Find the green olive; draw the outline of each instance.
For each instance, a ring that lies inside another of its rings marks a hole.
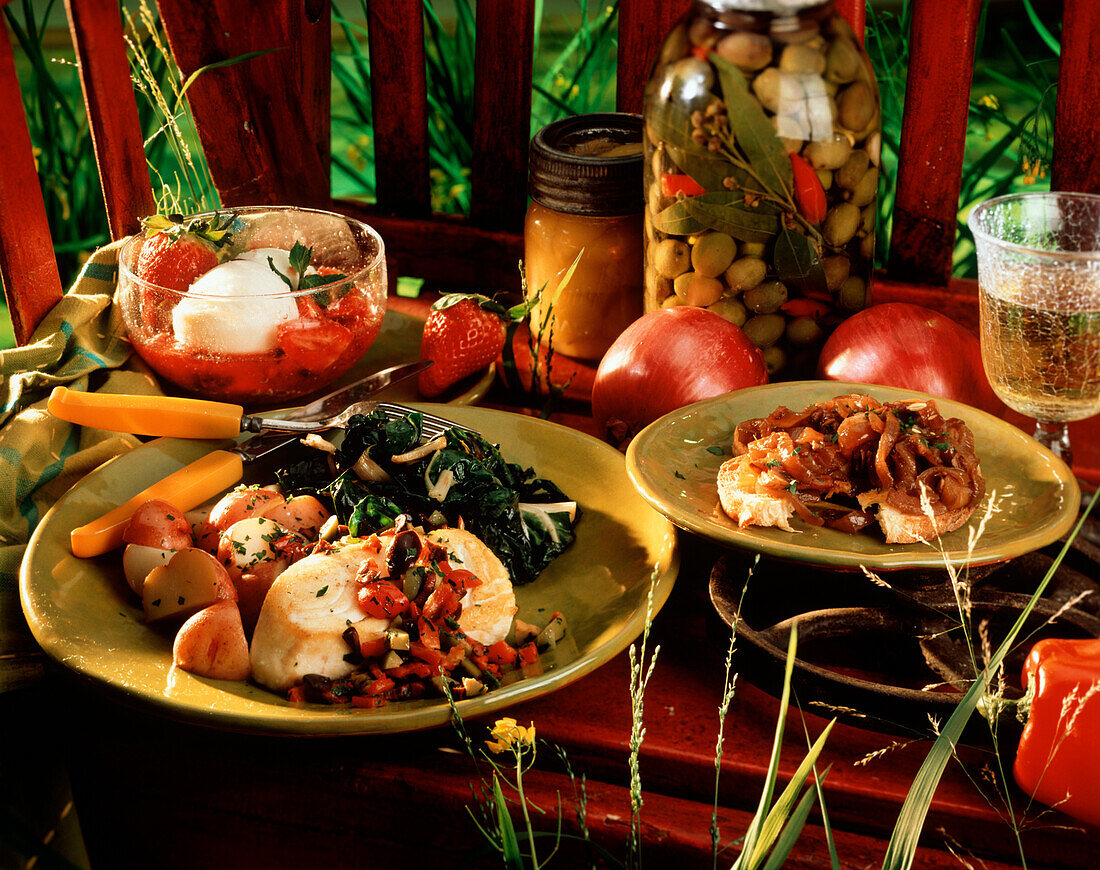
[[[674,278],[688,270],[690,263],[690,248],[684,241],[673,238],[668,238],[658,243],[655,247],[652,262],[658,274],[666,278]]]
[[[718,314],[738,327],[743,326],[748,318],[748,311],[741,301],[733,298],[724,298],[706,307],[707,309]]]
[[[875,131],[868,136],[864,146],[866,151],[872,164],[876,166],[880,166],[881,152],[881,131]]]
[[[669,279],[661,277],[652,266],[646,268],[645,279],[645,290],[644,307],[647,312],[657,309],[665,299],[672,294],[672,283]]]
[[[723,283],[717,278],[705,276],[699,273],[695,273],[694,277],[687,287],[687,293],[685,299],[686,304],[696,307],[705,307],[719,301],[725,289]]]
[[[751,257],[762,258],[765,254],[767,250],[767,245],[763,242],[744,242],[741,246],[741,253],[743,257]]]
[[[842,38],[837,38],[829,47],[826,53],[826,62],[825,75],[827,80],[837,83],[847,83],[853,81],[858,75],[861,63],[859,52],[851,42]]]
[[[833,185],[835,173],[831,170],[825,169],[817,169],[815,172],[824,190],[829,190]]]
[[[794,319],[787,324],[786,331],[786,336],[789,343],[798,346],[810,345],[820,340],[824,333],[819,323],[812,316],[801,316]]]
[[[781,282],[773,280],[764,282],[758,286],[744,291],[743,296],[744,304],[756,314],[770,314],[777,311],[789,298],[788,288]]]
[[[695,271],[704,276],[713,278],[719,276],[728,269],[736,256],[737,246],[735,240],[729,235],[719,232],[710,232],[700,236],[691,249],[691,263]]]
[[[712,47],[715,43],[718,37],[719,33],[709,19],[701,17],[692,21],[688,28],[687,34],[688,39],[693,46]]]
[[[655,180],[650,186],[648,194],[647,203],[648,208],[656,215],[675,202],[674,197],[665,196],[662,192],[659,181]]]
[[[776,345],[772,345],[763,349],[763,358],[769,376],[774,376],[782,370],[787,365],[787,353],[783,348]]]
[[[667,156],[665,144],[661,143],[653,149],[651,166],[654,178],[658,179],[667,171],[666,166],[666,158]]]
[[[866,260],[870,260],[873,258],[875,249],[875,237],[873,233],[869,233],[862,238],[860,246],[860,255]]]
[[[653,213],[647,208],[644,217],[644,225],[647,241],[651,244],[655,244],[661,241],[661,237],[655,226],[653,218]]]
[[[672,308],[684,305],[684,301],[678,296],[675,294],[671,294],[660,303],[660,308]]]
[[[866,173],[870,165],[870,161],[867,152],[861,148],[851,152],[843,165],[836,172],[836,181],[838,186],[846,190],[853,190]]]
[[[877,209],[876,204],[872,203],[863,208],[861,212],[861,216],[860,231],[865,235],[874,231],[877,220]]]
[[[819,48],[823,45],[823,40],[820,36],[820,25],[812,19],[804,19],[793,16],[783,16],[773,19],[770,33],[771,39],[784,44],[809,44]]]
[[[855,81],[841,92],[837,99],[838,117],[839,124],[844,128],[851,131],[861,131],[869,124],[875,113],[875,97],[871,87],[864,81]]]
[[[672,30],[662,44],[657,63],[658,67],[672,63],[687,54],[689,50],[689,43],[686,25],[680,24]]]
[[[818,76],[825,72],[826,66],[826,58],[822,53],[805,44],[792,44],[784,48],[781,54],[778,67],[781,71],[796,75],[813,75]]]
[[[822,264],[825,274],[827,286],[830,292],[837,292],[850,273],[850,262],[847,256],[841,255],[822,257]]]
[[[868,169],[855,187],[850,192],[848,199],[853,205],[861,208],[868,205],[874,201],[877,195],[879,176],[879,170],[873,167]]]
[[[772,58],[772,42],[766,35],[743,31],[733,33],[721,39],[716,46],[716,51],[719,56],[744,71],[754,72],[768,66]]]
[[[867,301],[867,292],[866,282],[858,276],[850,276],[841,286],[838,293],[838,303],[845,309],[849,311],[859,311],[866,307]]]
[[[689,271],[683,273],[672,280],[673,292],[682,300],[687,300],[688,288],[695,276],[695,272]]]
[[[764,108],[773,113],[777,111],[779,103],[780,82],[782,78],[780,71],[775,67],[768,67],[760,72],[752,82],[752,90]]]
[[[778,314],[759,314],[746,321],[742,328],[746,335],[757,347],[764,348],[772,346],[783,336],[785,329],[785,320],[783,316]]]
[[[851,145],[847,137],[839,134],[834,134],[831,139],[815,141],[808,143],[803,152],[803,157],[816,169],[837,169],[844,165],[851,151]]]
[[[851,203],[844,202],[836,205],[826,215],[822,229],[822,235],[826,243],[835,248],[841,247],[848,243],[854,236],[859,226],[861,215],[859,208]],[[662,272],[661,267],[658,263],[657,269]]]
[[[734,261],[726,271],[725,276],[726,281],[732,291],[736,293],[751,289],[759,285],[766,275],[767,265],[763,260],[757,257],[744,256]],[[747,247],[748,242],[743,247]]]

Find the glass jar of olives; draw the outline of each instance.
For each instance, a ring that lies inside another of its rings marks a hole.
[[[620,333],[642,314],[643,240],[643,156],[641,116],[622,113],[596,113],[566,118],[544,127],[533,139],[530,152],[529,193],[532,200],[525,219],[525,265],[528,294],[541,293],[529,320],[534,331],[549,329],[553,347],[565,355],[588,360],[600,359]]]
[[[881,137],[877,83],[865,51],[830,0],[697,0],[664,41],[645,91],[645,138],[646,238],[645,311],[679,305],[703,306],[738,324],[763,352],[773,378],[812,377],[823,338],[845,317],[869,305],[874,252]]]

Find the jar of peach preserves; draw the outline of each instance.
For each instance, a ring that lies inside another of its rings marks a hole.
[[[529,185],[530,203],[525,222],[525,265],[528,296],[540,295],[531,315],[531,328],[550,340],[555,351],[581,359],[599,360],[618,335],[642,313],[644,196],[642,182],[642,122],[640,116],[617,113],[602,113],[571,117],[548,125],[535,136],[531,146]]]

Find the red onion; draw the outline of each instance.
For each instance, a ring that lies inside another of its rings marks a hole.
[[[597,370],[592,391],[592,414],[613,442],[621,443],[658,418],[686,405],[742,388],[767,383],[767,373],[762,354],[736,325],[705,308],[677,307],[654,311],[638,319],[619,336],[604,356]]]
[[[865,384],[877,384],[915,390],[937,397],[952,399],[1000,415],[1005,409],[991,388],[983,368],[979,339],[956,322],[937,311],[907,303],[888,303],[872,306],[853,315],[840,324],[825,343],[819,359],[818,376],[825,379]]]

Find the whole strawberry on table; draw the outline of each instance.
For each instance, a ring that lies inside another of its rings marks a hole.
[[[495,361],[504,349],[508,334],[508,326],[524,316],[528,308],[524,303],[509,309],[482,294],[455,293],[442,296],[432,307],[424,326],[420,356],[435,363],[418,376],[418,389],[425,398],[435,398],[466,377],[485,369]]]

